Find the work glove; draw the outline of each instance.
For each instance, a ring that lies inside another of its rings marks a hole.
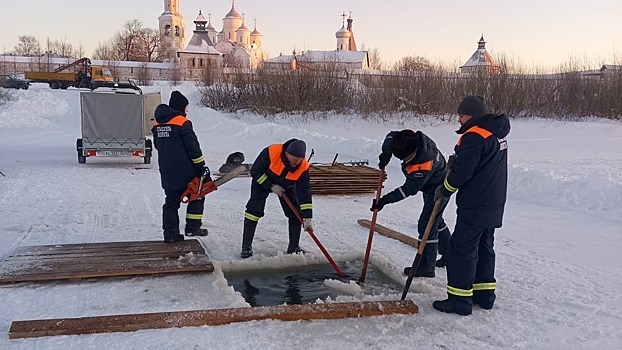
[[[372,212],[375,210],[381,211],[386,204],[390,204],[389,203],[388,199],[384,196],[383,197],[382,196],[378,202],[376,202],[375,198],[372,202],[372,205],[370,209]]]
[[[390,161],[392,156],[393,155],[389,152],[384,152],[379,155],[379,168],[382,169],[386,167]]]
[[[277,184],[273,184],[271,187],[271,191],[277,195],[277,196],[281,197],[284,191],[284,188]]]
[[[448,202],[450,197],[453,193],[449,191],[445,188],[444,184],[441,184],[436,188],[434,196],[434,200],[436,203],[439,199],[444,203]]]
[[[208,166],[206,165],[204,165],[202,172],[202,176],[204,180],[204,182],[207,182],[212,181],[211,174],[211,172]]]
[[[454,167],[456,162],[456,156],[454,155],[450,155],[448,158],[447,164],[447,168],[451,170],[453,170]]]
[[[303,224],[303,228],[305,231],[309,230],[313,230],[313,223],[311,218],[306,218],[308,219],[304,219]]]

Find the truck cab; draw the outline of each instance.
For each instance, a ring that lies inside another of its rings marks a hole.
[[[91,79],[95,81],[114,81],[113,76],[108,68],[96,66],[91,68]]]

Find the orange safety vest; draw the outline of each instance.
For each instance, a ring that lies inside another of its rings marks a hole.
[[[478,126],[474,126],[470,128],[459,138],[459,139],[456,146],[460,146],[462,138],[462,137],[468,133],[476,133],[483,137],[485,140],[493,134],[489,131],[485,129]]]
[[[432,170],[433,162],[431,159],[430,161],[422,163],[416,164],[411,164],[406,166],[407,173],[410,174],[414,172],[421,171],[428,171]]]
[[[269,168],[272,172],[278,176],[281,176],[282,172],[284,171],[286,166],[283,161],[281,157],[283,150],[283,144],[275,144],[268,147],[270,162]],[[308,170],[310,166],[307,160],[303,158],[296,171],[287,173],[285,179],[293,181],[297,181],[301,176],[304,172]]]
[[[170,120],[166,123],[163,124],[167,125],[171,125],[182,126],[187,120],[187,118],[183,116],[179,115]],[[156,121],[154,124],[154,126],[162,125]]]

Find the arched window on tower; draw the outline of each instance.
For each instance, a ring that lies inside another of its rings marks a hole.
[[[179,26],[175,26],[175,35],[176,37],[180,37],[180,30]]]
[[[171,28],[171,26],[167,24],[166,26],[165,24],[164,31],[164,35],[166,36],[170,36]]]

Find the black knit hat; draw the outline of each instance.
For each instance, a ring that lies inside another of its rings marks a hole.
[[[392,143],[391,149],[394,156],[401,160],[403,160],[411,154],[415,152],[417,148],[418,142],[418,136],[414,131],[406,129],[398,132],[394,137]]]
[[[300,158],[306,157],[305,156],[306,150],[306,145],[304,141],[295,139],[286,147],[286,152],[293,156]]]
[[[457,109],[457,113],[466,115],[476,117],[482,116],[488,114],[488,108],[485,102],[483,97],[476,95],[468,95],[461,101]]]
[[[185,111],[185,108],[189,103],[188,99],[182,94],[178,91],[173,91],[170,98],[169,102],[169,106],[174,109],[178,111],[183,112]]]

